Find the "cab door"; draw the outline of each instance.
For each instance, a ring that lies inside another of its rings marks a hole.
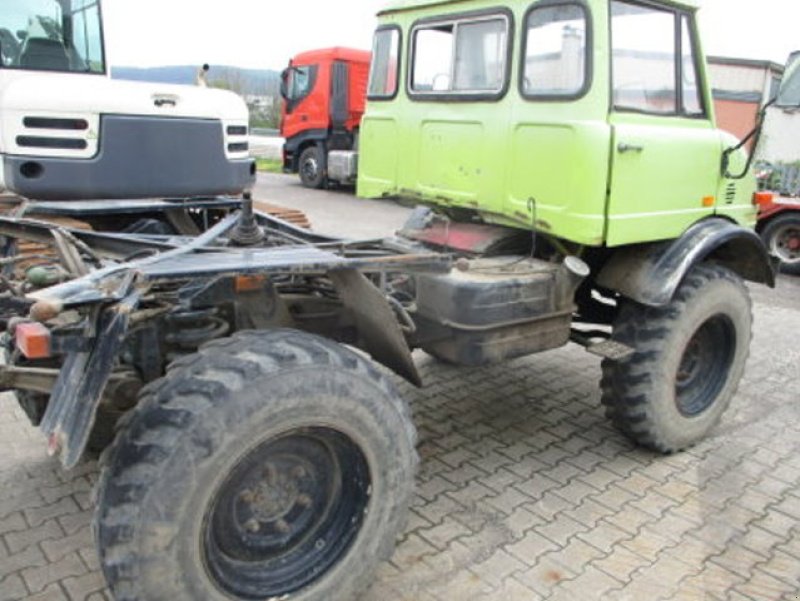
[[[721,139],[713,124],[710,96],[701,77],[700,61],[693,13],[651,2],[641,3],[624,0],[611,0],[612,106],[609,121],[612,127],[612,161],[606,239],[609,246],[674,238],[682,233],[693,223],[715,211],[721,156]]]

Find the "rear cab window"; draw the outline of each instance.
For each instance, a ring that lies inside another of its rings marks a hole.
[[[411,98],[421,100],[489,100],[503,98],[508,88],[511,57],[512,21],[511,12],[501,11],[450,17],[445,19],[417,23],[411,30],[411,56],[408,83],[408,93]]]

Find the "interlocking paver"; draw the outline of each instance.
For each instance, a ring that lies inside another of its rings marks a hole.
[[[7,534],[4,537],[6,545],[11,553],[15,553],[41,542],[50,539],[57,539],[63,536],[63,531],[56,520],[50,520],[37,527],[32,528]]]
[[[0,601],[15,601],[26,598],[28,595],[28,591],[20,575],[14,574],[5,578],[0,577]]]
[[[58,582],[66,578],[73,576],[81,576],[87,572],[87,568],[77,553],[73,553],[64,557],[58,561],[50,563],[40,567],[27,568],[22,571],[22,576],[31,592],[40,592],[49,584]]]

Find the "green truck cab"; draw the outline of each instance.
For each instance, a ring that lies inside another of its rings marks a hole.
[[[694,223],[714,215],[748,227],[755,223],[754,180],[725,178],[721,170],[723,152],[737,141],[715,126],[712,97],[697,27],[695,2],[638,2],[623,0],[522,0],[517,2],[401,0],[382,11],[376,37],[368,107],[361,128],[358,195],[371,198],[398,196],[436,205],[472,211],[481,221],[538,231],[583,247],[611,247],[678,238]],[[746,162],[743,152],[734,156],[734,162]]]

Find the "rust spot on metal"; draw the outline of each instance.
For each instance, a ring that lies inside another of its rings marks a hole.
[[[55,318],[63,311],[63,305],[60,301],[42,300],[35,303],[30,310],[30,317],[34,320],[40,322],[45,322]]]

